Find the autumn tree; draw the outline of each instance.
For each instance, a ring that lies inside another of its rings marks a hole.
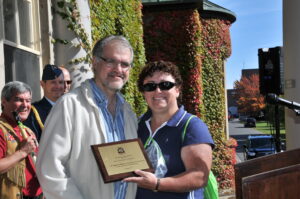
[[[261,112],[265,107],[265,101],[264,96],[260,94],[259,87],[259,76],[256,74],[254,74],[249,77],[243,76],[240,81],[235,81],[234,86],[234,87],[236,91],[235,98],[237,100],[238,108],[240,113],[243,113],[248,115],[257,116],[259,112]]]

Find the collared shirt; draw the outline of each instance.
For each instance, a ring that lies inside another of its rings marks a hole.
[[[150,110],[144,114],[141,118],[139,122],[138,131],[138,136],[141,140],[144,145],[150,138],[154,139],[159,146],[167,167],[167,172],[164,177],[169,177],[178,175],[186,171],[184,163],[181,157],[181,152],[182,148],[189,145],[198,144],[207,144],[212,146],[213,149],[214,145],[214,142],[205,123],[197,117],[193,117],[188,124],[185,134],[184,133],[185,126],[188,120],[192,115],[186,111],[182,105],[178,110],[168,121],[164,123],[158,128],[153,132],[150,127],[150,125],[152,114]],[[190,199],[196,198],[201,199],[203,198],[203,190],[202,188],[190,191],[190,192],[177,193],[173,192],[154,192],[151,190],[138,187],[136,199],[163,199],[167,198]]]
[[[45,96],[45,98],[53,107],[55,104],[56,103],[50,100],[50,99]]]
[[[100,113],[104,119],[105,127],[106,138],[106,142],[113,142],[118,141],[125,140],[124,127],[123,109],[122,108],[125,101],[123,97],[122,97],[120,93],[117,93],[116,98],[116,108],[115,117],[109,112],[108,107],[108,101],[107,97],[104,93],[96,84],[93,78],[92,80],[91,78],[90,82],[94,97],[95,102],[100,110],[101,110]],[[127,183],[125,183],[120,181],[114,183],[114,189],[115,199],[125,199],[126,193]]]

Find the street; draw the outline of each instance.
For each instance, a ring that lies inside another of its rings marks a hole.
[[[243,123],[242,123],[237,119],[235,119],[228,122],[229,126],[229,136],[232,137],[237,140],[238,146],[236,149],[237,157],[237,163],[242,162],[244,161],[243,146],[244,145],[248,135],[260,134],[262,133],[258,131],[253,128],[245,128]]]

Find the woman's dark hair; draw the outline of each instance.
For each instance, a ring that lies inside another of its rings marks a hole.
[[[156,61],[148,63],[145,67],[144,67],[139,75],[139,77],[137,83],[138,88],[141,93],[143,89],[142,88],[144,80],[148,77],[152,77],[155,72],[161,72],[169,74],[175,79],[175,83],[177,87],[181,88],[182,84],[182,80],[178,67],[174,64],[170,62],[166,61]]]

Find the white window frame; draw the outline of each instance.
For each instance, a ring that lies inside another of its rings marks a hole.
[[[18,4],[19,0],[8,0],[10,1],[14,1],[15,17],[14,16],[16,27],[16,42],[11,41],[6,39],[5,34],[3,43],[7,45],[21,49],[37,55],[41,55],[40,48],[41,50],[41,40],[40,29],[39,10],[39,0],[23,0],[29,2],[31,5],[30,9],[31,9],[30,16],[29,16],[31,24],[30,30],[30,34],[29,34],[32,45],[29,47],[22,45],[20,39],[20,30],[19,17]]]

